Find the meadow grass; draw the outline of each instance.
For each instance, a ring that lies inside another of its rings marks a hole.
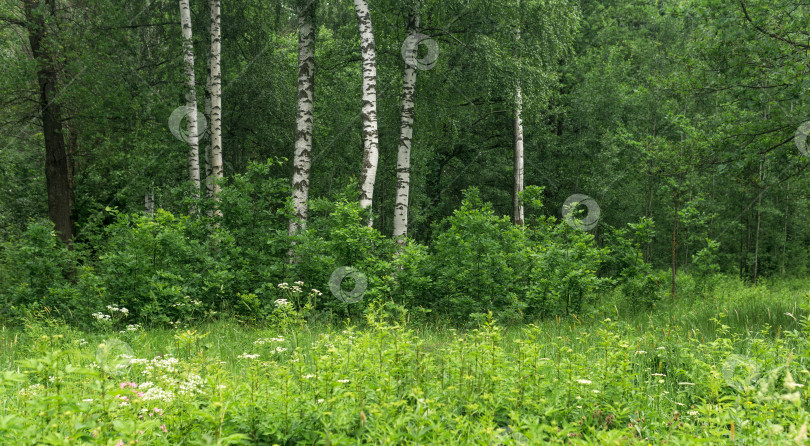
[[[632,312],[620,305],[620,296],[607,297],[591,312],[504,328],[485,320],[477,328],[454,329],[437,322],[402,323],[402,318],[376,309],[363,324],[306,324],[288,308],[267,324],[251,325],[233,318],[171,329],[122,330],[107,323],[88,333],[49,318],[32,318],[25,327],[0,331],[0,403],[0,444],[13,444],[439,444],[807,444],[810,350],[807,284],[799,280],[785,280],[752,287],[728,279],[711,292],[662,301],[648,312]]]

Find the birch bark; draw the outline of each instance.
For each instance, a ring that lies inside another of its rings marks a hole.
[[[188,163],[189,177],[195,188],[195,197],[199,198],[200,182],[200,172],[198,138],[197,105],[195,83],[194,61],[191,20],[189,0],[179,0],[184,52],[184,65],[186,74],[187,90],[186,96],[187,120],[187,141],[189,145]]]
[[[412,147],[412,141],[415,107],[414,99],[417,76],[417,67],[414,59],[406,60],[403,79],[401,120],[400,137],[398,146],[397,167],[397,190],[395,203],[393,229],[393,236],[398,244],[403,244],[408,230],[409,189],[410,175],[410,155]],[[418,33],[419,20],[418,1],[409,18],[408,26],[409,44],[415,46],[410,51],[416,52],[418,44],[416,37]]]
[[[298,10],[299,44],[298,96],[295,143],[293,166],[292,187],[292,196],[295,215],[290,219],[288,233],[292,235],[306,228],[308,212],[308,203],[313,135],[314,109],[314,71],[315,29],[314,24],[316,7],[314,0],[299,0]]]
[[[360,205],[364,208],[371,208],[373,203],[373,195],[379,156],[377,114],[376,83],[377,79],[376,70],[376,52],[369,7],[367,0],[353,0],[357,17],[361,40],[362,64],[362,112],[364,153],[361,174],[361,184]],[[371,217],[369,217],[369,227],[373,222]]]

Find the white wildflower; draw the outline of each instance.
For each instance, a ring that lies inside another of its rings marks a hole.
[[[143,395],[142,399],[146,401],[151,400],[158,400],[167,402],[171,401],[174,397],[173,392],[162,389],[158,387],[150,387]]]

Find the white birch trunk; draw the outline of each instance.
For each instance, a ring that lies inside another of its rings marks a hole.
[[[211,134],[210,154],[211,158],[210,189],[211,197],[218,201],[218,197],[223,176],[222,137],[222,114],[221,61],[221,33],[220,0],[210,0],[211,17],[210,28],[211,45],[209,62],[210,78],[211,102],[210,118]],[[216,214],[222,215],[217,209]]]
[[[154,218],[154,185],[153,182],[149,190],[145,195],[145,215],[150,218]]]
[[[516,92],[516,107],[514,121],[514,186],[513,209],[513,218],[514,224],[524,226],[524,207],[520,195],[524,189],[524,145],[522,115],[522,95],[520,82],[518,81]]]
[[[376,53],[370,12],[367,0],[353,0],[357,17],[361,40],[362,64],[362,110],[364,155],[361,176],[361,191],[359,203],[364,208],[371,208],[373,203],[373,195],[379,156],[378,137],[376,87],[377,76],[376,71]],[[373,220],[369,217],[369,227]]]
[[[410,172],[410,156],[412,145],[412,139],[415,108],[414,98],[417,75],[417,65],[410,65],[406,59],[403,81],[400,138],[398,147],[397,166],[397,189],[394,214],[393,231],[393,237],[399,244],[403,244],[408,230],[409,190]],[[408,36],[414,36],[418,33],[419,19],[418,4],[413,9],[408,25]],[[418,45],[415,39],[411,39],[412,44]],[[414,54],[417,48],[413,48]]]
[[[187,80],[187,86],[188,90],[186,96],[187,118],[187,136],[189,147],[188,164],[190,181],[195,185],[195,196],[199,198],[200,180],[200,175],[198,139],[197,106],[195,84],[194,60],[192,36],[191,20],[189,0],[179,0],[184,52],[184,62]]]
[[[516,88],[516,97],[514,123],[514,143],[513,166],[514,185],[513,198],[513,221],[515,225],[524,226],[524,208],[520,195],[524,189],[524,142],[522,116],[522,93],[520,80],[518,78]],[[516,39],[520,40],[520,27],[516,32]]]
[[[308,212],[308,203],[313,135],[314,109],[314,71],[315,29],[314,25],[315,13],[315,0],[299,0],[298,16],[299,32],[299,47],[298,96],[295,147],[293,165],[292,188],[292,196],[295,215],[290,219],[288,232],[290,236],[306,228]]]

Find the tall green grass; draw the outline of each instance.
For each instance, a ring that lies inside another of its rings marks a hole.
[[[49,318],[32,318],[23,330],[0,331],[0,444],[258,444],[804,444],[810,417],[806,384],[810,379],[810,352],[807,283],[799,280],[776,281],[753,287],[726,279],[713,292],[661,301],[650,311],[637,311],[621,306],[616,296],[605,298],[599,308],[587,314],[537,321],[523,326],[501,327],[489,320],[474,328],[455,329],[424,321],[402,325],[403,317],[377,307],[363,324],[302,324],[298,321],[255,326],[231,318],[172,329],[82,332]],[[127,344],[138,359],[134,365],[98,346],[111,338]],[[148,382],[174,397],[149,400]]]

